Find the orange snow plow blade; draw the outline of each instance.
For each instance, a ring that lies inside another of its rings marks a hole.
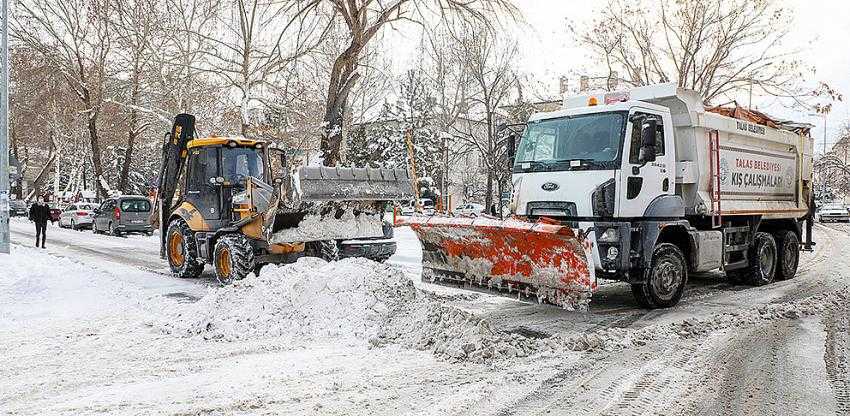
[[[423,246],[423,280],[439,283],[448,283],[487,289],[491,291],[514,293],[519,297],[535,295],[540,302],[544,301],[568,308],[585,309],[596,284],[590,244],[583,234],[555,221],[543,219],[535,223],[516,220],[501,220],[485,218],[409,217],[399,217],[395,224],[411,226]]]

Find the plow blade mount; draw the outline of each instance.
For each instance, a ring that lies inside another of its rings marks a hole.
[[[538,300],[573,309],[586,309],[596,284],[590,244],[581,233],[577,233],[570,227],[547,221],[533,223],[516,220],[501,220],[485,218],[406,217],[402,217],[397,221],[397,225],[409,225],[417,235],[423,247],[423,280],[439,283],[450,283],[497,292],[516,293],[518,297],[535,295]]]
[[[333,167],[300,167],[284,184],[280,192],[282,196],[266,221],[270,244],[383,237],[385,233],[383,218],[387,202],[413,199],[412,182],[407,171],[402,169],[349,168]]]

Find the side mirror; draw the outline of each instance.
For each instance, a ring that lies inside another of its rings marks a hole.
[[[657,120],[650,119],[643,122],[641,130],[641,146],[639,152],[639,162],[643,164],[656,161],[657,130]]]

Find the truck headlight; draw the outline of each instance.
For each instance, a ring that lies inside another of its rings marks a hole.
[[[607,255],[607,259],[612,261],[617,259],[619,255],[619,251],[617,247],[610,247],[608,250]]]
[[[619,239],[619,233],[617,229],[613,228],[607,228],[598,238],[598,242],[603,243],[608,243],[617,242]]]

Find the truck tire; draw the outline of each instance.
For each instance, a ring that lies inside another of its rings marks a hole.
[[[231,284],[233,281],[243,279],[250,273],[254,271],[255,263],[253,248],[247,237],[241,234],[228,234],[219,238],[216,243],[213,257],[213,261],[216,277],[220,284],[225,285]]]
[[[173,275],[180,278],[195,278],[199,276],[203,270],[204,265],[198,254],[196,242],[193,233],[182,219],[176,219],[170,223],[167,231],[166,244],[166,255]]]
[[[769,284],[775,281],[777,265],[777,248],[776,243],[772,235],[766,232],[757,232],[754,237],[753,245],[749,251],[750,265],[746,275],[747,283],[754,286],[761,286]]]
[[[668,243],[660,243],[653,251],[652,261],[646,282],[637,288],[633,288],[633,292],[638,303],[645,304],[651,309],[672,307],[678,303],[682,296],[687,282],[687,272],[688,268],[686,260],[681,250],[676,245]]]
[[[655,309],[654,305],[650,303],[650,301],[644,292],[643,288],[644,284],[631,284],[631,290],[636,301],[641,308],[648,309]]]
[[[799,244],[799,239],[793,231],[786,230],[780,231],[773,234],[775,240],[777,245],[777,262],[776,279],[781,280],[786,280],[794,278],[796,274],[799,262],[800,249]]]

